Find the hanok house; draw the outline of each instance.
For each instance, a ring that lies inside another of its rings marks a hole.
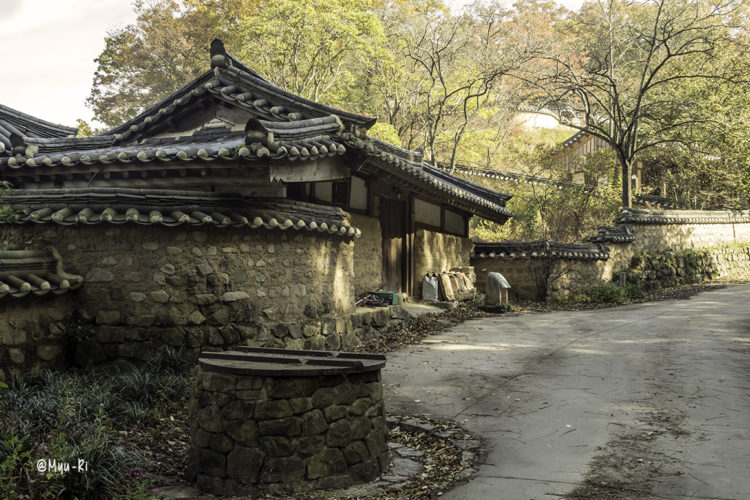
[[[418,296],[422,274],[469,264],[471,245],[468,235],[469,217],[476,215],[502,223],[511,215],[504,206],[509,196],[479,187],[426,164],[419,153],[394,147],[366,135],[375,120],[322,105],[281,90],[227,53],[218,39],[211,45],[211,69],[133,119],[97,137],[75,137],[72,129],[55,127],[4,108],[6,122],[17,126],[1,128],[0,175],[16,187],[2,202],[16,210],[10,222],[0,226],[0,248],[23,248],[25,243],[54,246],[70,273],[84,276],[84,283],[64,308],[39,303],[33,316],[15,306],[0,321],[0,332],[14,330],[18,336],[3,342],[32,355],[32,345],[48,342],[64,345],[74,318],[79,343],[72,348],[79,363],[100,362],[118,357],[142,358],[151,348],[166,344],[197,349],[236,343],[295,348],[351,348],[371,331],[350,319],[358,293],[382,288]],[[21,285],[16,281],[7,283],[11,292]],[[64,332],[49,341],[49,331]],[[0,359],[9,363],[5,346]]]

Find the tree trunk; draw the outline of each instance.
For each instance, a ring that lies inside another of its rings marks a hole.
[[[631,182],[632,168],[632,163],[619,156],[619,161],[622,168],[622,200],[623,208],[632,208],[632,186]]]

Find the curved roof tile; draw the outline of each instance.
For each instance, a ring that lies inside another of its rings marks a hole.
[[[642,224],[718,224],[741,223],[750,223],[750,211],[718,211],[682,210],[656,210],[634,209],[624,209],[621,213],[614,221],[619,224],[631,223]]]
[[[60,295],[80,287],[84,280],[82,276],[71,274],[64,271],[59,253],[52,246],[41,250],[0,250],[0,298],[8,296],[19,298],[30,294],[37,295],[44,295],[51,294]]]
[[[121,224],[130,223],[143,225],[186,226],[206,225],[210,226],[258,229],[259,228],[318,232],[346,238],[356,238],[361,236],[361,230],[351,225],[341,208],[323,206],[283,199],[261,199],[198,191],[158,190],[115,188],[17,190],[5,196],[3,204],[16,210],[9,221],[19,224],[33,223],[67,225]]]
[[[492,220],[503,221],[513,215],[504,207],[510,196],[486,189],[425,163],[421,151],[409,151],[367,136],[365,132],[376,120],[335,109],[294,95],[273,85],[226,53],[220,41],[212,43],[212,69],[208,71],[133,119],[111,130],[107,134],[93,138],[59,137],[65,130],[74,133],[74,129],[60,129],[58,135],[38,136],[12,132],[9,140],[13,155],[0,155],[0,170],[9,169],[18,171],[18,175],[57,175],[69,167],[91,166],[108,178],[107,165],[133,165],[123,176],[130,176],[130,170],[144,170],[154,163],[201,161],[307,160],[351,153],[355,160],[364,153],[371,160],[364,168],[375,174],[395,177],[416,191],[432,195],[451,205]],[[253,116],[246,124],[244,133],[233,128],[207,123],[199,130],[181,137],[148,136],[147,132],[168,118],[183,112],[185,107],[208,94],[250,111]],[[60,220],[70,221],[68,214]]]
[[[597,235],[588,238],[589,241],[594,242],[602,242],[625,243],[635,241],[635,237],[630,226],[623,225],[619,225],[614,227],[604,226],[599,226]]]
[[[77,134],[77,129],[54,124],[26,114],[3,105],[0,105],[0,155],[6,154],[10,154],[13,146],[11,140],[12,135],[22,136],[34,138],[47,138],[71,136]]]
[[[606,260],[610,258],[610,250],[607,246],[600,244],[574,243],[566,243],[540,240],[532,242],[511,242],[475,243],[472,253],[472,257],[479,258],[485,258],[514,259],[519,258],[528,259],[553,258],[565,260]]]

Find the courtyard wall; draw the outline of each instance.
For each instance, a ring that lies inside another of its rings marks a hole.
[[[594,240],[591,247],[599,247],[591,252],[559,252],[555,255],[505,254],[479,255],[475,249],[472,259],[478,277],[477,286],[483,292],[488,272],[501,272],[511,284],[510,297],[517,299],[539,299],[546,296],[558,300],[569,299],[588,288],[619,280],[621,272],[627,280],[647,289],[659,288],[714,279],[750,280],[750,212],[718,211],[654,211],[639,210],[624,213],[618,219],[619,225],[609,230],[622,235],[626,225],[630,241],[624,241],[620,238]]]
[[[60,297],[5,298],[2,303],[0,366],[23,369],[33,366],[52,366],[67,355],[79,364],[97,364],[115,359],[144,360],[152,351],[164,345],[187,348],[195,352],[205,348],[220,349],[233,344],[300,348],[336,349],[361,343],[347,318],[354,310],[354,243],[351,239],[333,238],[313,232],[148,226],[98,226],[0,225],[0,247],[11,248],[32,245],[55,245],[70,272],[86,277],[83,287]]]

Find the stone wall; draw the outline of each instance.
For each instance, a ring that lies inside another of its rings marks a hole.
[[[41,225],[0,225],[0,248],[53,245],[59,251],[68,271],[86,277],[82,288],[59,297],[4,298],[0,305],[6,313],[0,320],[0,368],[27,369],[35,365],[50,365],[48,358],[62,356],[79,365],[104,363],[120,358],[140,363],[162,346],[184,347],[194,354],[203,349],[221,349],[235,344],[300,349],[351,349],[404,320],[401,309],[354,313],[355,293],[380,288],[381,281],[382,242],[379,220],[353,214],[353,224],[363,229],[363,237],[353,241],[306,231],[191,227],[85,225],[75,226]],[[421,272],[468,264],[469,240],[427,231],[417,232],[417,262]],[[10,324],[24,324],[20,330]]]
[[[629,244],[610,244],[611,257],[606,260],[555,260],[551,274],[552,278],[548,281],[547,296],[554,300],[565,300],[590,287],[600,286],[612,281],[614,275],[620,268],[621,263],[628,260],[632,254]]]
[[[629,248],[634,254],[651,253],[706,248],[713,248],[731,245],[750,245],[750,223],[743,223],[739,224],[630,224],[636,239]]]
[[[71,353],[73,346],[70,338],[75,334],[73,316],[73,303],[76,299],[75,292],[57,297],[52,296],[15,298],[7,297],[0,301],[0,366],[16,372],[24,370],[33,366],[52,367],[63,365]],[[8,375],[4,370],[0,370],[0,381]]]
[[[543,272],[543,263],[539,261],[530,259],[513,259],[491,258],[478,259],[476,258],[471,260],[477,274],[476,287],[479,292],[486,293],[487,278],[488,272],[496,272],[502,274],[511,286],[508,295],[510,300],[535,300],[540,294],[537,283]]]
[[[724,247],[683,251],[685,252],[660,252],[653,254],[637,254],[632,257],[630,264],[625,272],[625,277],[628,282],[636,284],[646,290],[700,282],[707,279],[724,278],[746,279],[750,278],[750,246],[748,247]]]
[[[37,225],[11,226],[0,226],[0,247],[14,247],[29,241],[55,245],[70,272],[85,276],[84,286],[69,295],[72,304],[67,305],[65,296],[52,299],[49,307],[33,306],[39,299],[3,299],[15,322],[34,315],[44,338],[44,325],[62,321],[57,310],[75,310],[78,347],[75,353],[76,361],[98,363],[115,358],[144,359],[152,349],[162,345],[184,346],[196,351],[204,347],[219,348],[237,343],[285,347],[338,349],[343,343],[356,344],[358,340],[343,337],[352,334],[353,327],[342,319],[354,311],[353,241],[306,232],[217,228],[171,228],[159,226],[86,226],[70,227]]]
[[[201,490],[223,495],[248,494],[255,485],[282,485],[296,489],[345,487],[359,481],[373,481],[387,468],[388,462],[380,370],[374,372],[307,377],[280,377],[240,376],[204,371],[197,379],[196,395],[192,402],[192,442],[189,474]]]
[[[354,252],[354,266],[356,277],[354,284],[354,291],[357,296],[365,292],[379,290],[383,284],[382,267],[382,232],[380,222],[378,218],[351,213],[348,215],[352,225],[362,230],[362,236],[355,241]]]
[[[452,267],[469,266],[472,243],[470,239],[419,228],[415,234],[414,247],[416,296],[421,298],[421,278],[427,273],[449,271]]]
[[[696,212],[690,212],[684,223],[627,222],[636,240],[631,242],[619,243],[606,242],[610,255],[606,260],[557,258],[549,260],[529,257],[521,258],[498,257],[490,258],[471,258],[477,274],[477,288],[483,292],[487,272],[500,272],[511,282],[511,298],[539,299],[545,296],[558,300],[565,300],[590,287],[599,286],[611,281],[622,272],[645,273],[636,281],[644,288],[654,288],[718,278],[750,279],[750,269],[747,264],[748,249],[750,245],[750,222],[710,222],[737,215],[723,212],[699,212],[698,219],[706,223],[696,223]],[[699,265],[687,272],[683,257],[687,252],[700,256]],[[646,267],[636,269],[631,265],[634,257],[639,257]],[[549,269],[546,292],[541,279],[545,265]],[[681,211],[669,211],[668,215],[679,218]]]
[[[87,226],[73,227],[27,225],[0,229],[0,245],[10,246],[25,241],[40,239],[56,246],[71,272],[85,276],[85,285],[78,294],[77,306],[83,315],[95,319],[97,324],[124,324],[136,326],[201,324],[215,322],[222,323],[225,316],[243,318],[250,314],[265,312],[281,315],[290,320],[330,313],[347,313],[353,308],[353,242],[312,233],[208,228],[202,229],[169,228],[158,226],[139,227],[130,225],[118,227]]]

